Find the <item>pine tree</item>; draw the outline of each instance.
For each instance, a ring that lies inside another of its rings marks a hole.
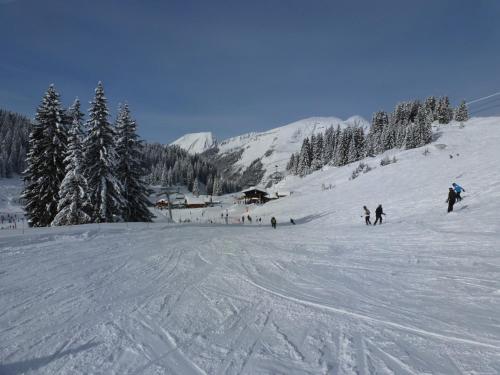
[[[406,128],[405,147],[406,149],[410,149],[415,148],[419,146],[420,138],[419,132],[418,125],[414,123],[410,123]]]
[[[301,176],[302,177],[306,175],[310,172],[311,162],[311,155],[312,155],[310,142],[308,138],[304,138],[303,142],[299,156],[299,160],[297,170],[297,174]]]
[[[195,197],[198,197],[200,194],[200,190],[198,177],[197,177],[194,179],[192,192]]]
[[[95,96],[92,102],[89,111],[89,118],[87,121],[88,134],[84,141],[85,157],[85,167],[87,180],[89,187],[92,206],[91,216],[93,221],[98,222],[112,222],[121,216],[124,205],[122,193],[123,187],[116,175],[117,157],[114,145],[115,133],[108,120],[109,115],[108,111],[102,83],[100,81],[95,91]]]
[[[296,154],[292,153],[286,167],[286,171],[291,172],[293,171],[293,168],[295,164],[295,155]]]
[[[66,152],[67,130],[63,123],[61,106],[59,100],[59,95],[52,84],[44,96],[35,116],[36,122],[32,129],[29,142],[30,148],[27,159],[28,166],[25,172],[25,189],[22,196],[25,201],[25,208],[31,226],[49,226],[57,213],[60,186],[65,176],[65,164],[64,160]]]
[[[431,114],[431,118],[432,120],[431,122],[437,121],[438,120],[437,111],[437,101],[435,97],[433,96],[431,96],[427,98],[424,104],[424,106],[427,112]]]
[[[88,223],[91,219],[87,212],[90,210],[90,205],[88,193],[88,186],[82,170],[83,163],[82,142],[83,136],[82,129],[83,113],[80,112],[80,103],[77,98],[67,114],[72,117],[72,122],[68,137],[68,147],[65,160],[66,166],[66,174],[61,184],[59,193],[60,199],[58,205],[58,212],[51,224],[52,226],[65,225],[75,225]]]
[[[335,158],[334,165],[338,166],[342,166],[347,164],[349,159],[349,152],[352,135],[351,127],[347,127],[341,131],[339,139],[337,146]]]
[[[455,112],[455,120],[458,122],[463,122],[468,121],[469,118],[467,105],[466,105],[465,101],[461,101]]]
[[[440,124],[448,124],[453,118],[453,111],[450,105],[449,98],[445,96],[439,99],[437,107],[437,118]]]
[[[209,175],[207,179],[206,188],[208,196],[209,195],[213,195],[213,184],[214,186],[213,176],[211,175]]]
[[[214,176],[213,181],[213,189],[212,193],[214,196],[218,196],[222,195],[222,185],[219,176]]]
[[[373,156],[380,153],[384,151],[383,148],[383,143],[382,141],[384,132],[387,127],[389,122],[388,118],[388,114],[384,111],[378,111],[373,115],[372,120],[372,125],[369,132],[367,137],[366,148],[366,152],[367,156]]]
[[[314,142],[312,145],[312,152],[311,169],[314,170],[319,170],[323,165],[323,135],[320,133],[313,138]]]
[[[121,184],[123,197],[122,216],[125,221],[137,221],[150,222],[153,216],[147,207],[150,205],[148,198],[149,190],[143,179],[146,173],[144,164],[141,159],[142,153],[142,142],[140,141],[136,132],[136,122],[132,119],[128,105],[124,104],[120,109],[118,113],[115,128],[117,137],[116,146],[116,151],[118,159],[116,173],[117,177]]]
[[[335,151],[335,146],[336,142],[335,137],[335,131],[332,125],[325,132],[324,140],[323,145],[323,165],[325,165],[329,163],[333,160]]]
[[[396,147],[396,129],[395,118],[392,114],[388,119],[388,123],[384,128],[382,134],[381,141],[382,145],[381,146],[382,150],[385,151],[392,149]]]
[[[432,141],[432,129],[433,115],[428,108],[424,106],[420,108],[419,112],[416,119],[417,131],[417,147],[424,146]]]

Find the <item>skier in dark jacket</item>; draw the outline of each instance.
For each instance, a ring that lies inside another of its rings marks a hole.
[[[366,206],[363,206],[364,212],[365,221],[366,225],[372,225],[371,221],[370,220],[370,216],[371,214],[369,210]]]
[[[453,188],[449,188],[449,191],[448,198],[446,201],[447,204],[448,202],[448,213],[453,211],[453,207],[456,201],[456,194],[454,189]]]
[[[296,224],[293,218],[290,218],[290,222],[292,225],[296,225]]]
[[[375,226],[379,221],[381,226],[382,223],[382,215],[386,216],[385,215],[385,212],[384,214],[382,206],[380,203],[379,206],[375,209],[376,220],[374,224]]]
[[[455,183],[452,184],[452,185],[456,195],[456,201],[460,201],[462,200],[461,195],[460,195],[463,190],[465,193],[465,189],[459,185]]]
[[[271,220],[271,224],[273,229],[276,229],[277,222],[274,216],[273,218],[272,216]]]

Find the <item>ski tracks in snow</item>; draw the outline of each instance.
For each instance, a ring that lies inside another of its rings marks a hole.
[[[47,358],[35,372],[43,374],[62,373],[158,374],[371,374],[476,373],[492,374],[500,358],[499,322],[491,313],[498,307],[498,269],[491,265],[480,273],[462,261],[458,243],[440,241],[441,255],[413,251],[416,242],[405,239],[416,235],[411,227],[389,239],[374,232],[367,241],[355,233],[338,233],[318,237],[307,225],[277,229],[232,227],[197,228],[153,225],[150,230],[105,231],[84,238],[77,232],[73,242],[70,231],[63,237],[39,235],[18,245],[6,238],[0,266],[0,358],[4,368],[25,369],[33,358]],[[491,244],[483,241],[484,257],[479,247],[472,260],[479,265],[492,259]],[[485,317],[464,327],[473,314]],[[34,276],[19,275],[19,268]]]

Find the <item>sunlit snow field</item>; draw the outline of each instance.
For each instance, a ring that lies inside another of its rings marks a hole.
[[[500,136],[500,118],[471,119],[463,129],[456,124],[436,129],[437,139],[433,144],[421,149],[387,152],[397,163],[382,167],[378,164],[382,156],[364,161],[375,169],[352,180],[348,179],[357,164],[322,170],[304,178],[290,177],[279,184],[279,191],[292,191],[293,195],[248,210],[254,220],[252,225],[193,224],[152,223],[89,225],[74,227],[0,231],[0,374],[374,374],[500,374]],[[367,205],[372,211],[381,203],[387,214],[383,226],[367,227],[362,220],[362,205]],[[456,204],[454,213],[445,213],[448,186],[455,181],[467,189],[462,202]],[[247,212],[226,197],[227,206],[204,211],[203,220],[219,218],[226,208],[234,220]],[[268,223],[271,215],[279,219],[276,231]],[[201,210],[192,210],[190,217],[201,217]],[[188,215],[186,210],[177,210],[173,215]],[[260,226],[254,221],[258,216],[264,219]],[[324,192],[321,185],[335,185]],[[298,225],[289,225],[292,217]]]

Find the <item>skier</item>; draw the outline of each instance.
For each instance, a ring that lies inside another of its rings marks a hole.
[[[456,199],[457,201],[461,201],[462,200],[461,195],[460,195],[463,190],[465,193],[465,189],[459,185],[455,183],[452,184],[452,185],[454,189],[456,195]]]
[[[372,225],[371,221],[370,220],[370,216],[371,214],[369,209],[365,206],[363,206],[364,212],[365,221],[366,225]]]
[[[273,218],[272,216],[271,220],[271,224],[273,229],[276,229],[277,222],[274,216]]]
[[[446,201],[447,204],[448,202],[448,213],[453,211],[453,207],[456,201],[456,194],[454,189],[450,187],[449,190],[448,198]]]
[[[242,225],[243,223],[244,225],[245,219],[244,214],[241,218]]]
[[[247,219],[249,223],[252,223],[252,219],[250,215],[247,215]]]
[[[290,222],[292,225],[296,225],[296,224],[293,218],[290,218]]]
[[[380,220],[380,226],[382,223],[382,215],[386,215],[383,211],[382,205],[380,203],[379,205],[375,211],[376,219],[375,223],[372,225],[376,225]]]

